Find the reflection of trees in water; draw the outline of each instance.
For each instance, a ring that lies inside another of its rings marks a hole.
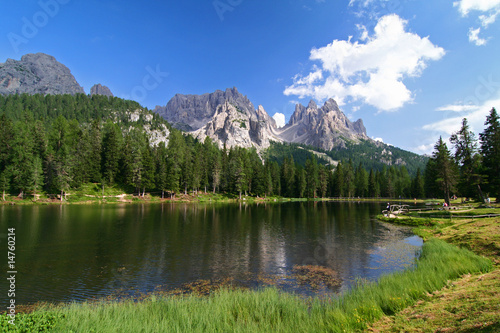
[[[73,297],[87,298],[96,295],[104,295],[117,288],[124,290],[151,291],[159,284],[174,288],[193,281],[229,278],[242,281],[246,279],[264,284],[276,278],[284,280],[292,276],[294,265],[314,265],[331,269],[344,281],[357,277],[372,277],[378,273],[369,268],[377,264],[384,270],[399,262],[397,255],[409,249],[391,248],[407,236],[397,227],[389,225],[385,227],[369,218],[380,211],[379,205],[323,202],[298,202],[278,204],[169,204],[42,207],[37,206],[18,209],[2,208],[2,221],[12,218],[18,222],[22,216],[23,228],[18,228],[19,266],[32,273],[24,277],[23,285],[31,286],[20,299],[68,300]],[[386,258],[385,263],[376,263],[381,258]]]

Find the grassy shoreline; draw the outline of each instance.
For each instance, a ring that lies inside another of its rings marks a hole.
[[[414,223],[414,232],[425,239],[440,239],[461,248],[467,249],[477,254],[489,258],[493,263],[493,270],[485,274],[468,274],[456,280],[441,290],[433,294],[429,299],[421,301],[392,316],[386,316],[369,327],[370,332],[473,332],[500,332],[500,217],[484,218],[477,217],[493,212],[491,208],[477,208],[464,214],[459,212],[454,214],[453,218],[421,218],[412,216],[390,219],[393,223],[409,224]],[[492,209],[494,213],[498,213],[498,204],[496,210]],[[466,214],[473,217],[462,217]],[[424,213],[419,216],[430,215]],[[447,212],[442,215],[450,214]]]

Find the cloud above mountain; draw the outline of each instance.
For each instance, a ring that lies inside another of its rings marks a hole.
[[[335,40],[329,45],[319,48],[313,48],[310,53],[310,60],[320,62],[320,66],[315,64],[307,75],[296,75],[293,79],[293,84],[287,87],[283,93],[288,96],[294,95],[300,98],[311,97],[318,100],[333,98],[342,104],[348,101],[361,101],[382,111],[388,111],[395,110],[412,101],[413,95],[403,82],[406,77],[419,77],[429,61],[441,59],[445,54],[445,50],[433,44],[427,36],[423,38],[414,33],[406,31],[407,22],[394,13],[380,18],[375,26],[373,34],[363,33],[361,41],[343,40]],[[367,29],[363,26],[358,26],[363,32]]]

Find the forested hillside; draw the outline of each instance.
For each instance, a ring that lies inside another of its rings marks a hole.
[[[203,142],[172,128],[159,116],[131,101],[101,96],[87,96],[82,94],[74,96],[13,95],[0,98],[0,189],[4,195],[31,196],[36,200],[40,196],[60,194],[61,201],[70,192],[90,183],[105,187],[118,187],[124,192],[142,195],[146,192],[159,196],[172,197],[179,193],[213,192],[239,195],[301,197],[426,197],[425,188],[433,195],[440,195],[435,175],[425,174],[419,167],[425,159],[412,153],[415,163],[386,163],[380,161],[380,156],[391,156],[392,160],[403,161],[405,156],[399,157],[397,148],[377,147],[360,144],[341,151],[323,152],[339,162],[337,166],[325,162],[303,147],[291,145],[273,145],[270,150],[259,155],[255,149],[235,148],[221,149],[208,138]]]

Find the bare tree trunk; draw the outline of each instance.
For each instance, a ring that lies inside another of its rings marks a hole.
[[[478,189],[478,190],[482,203],[486,203],[486,201],[484,197],[484,195],[481,188],[479,184],[477,185]]]
[[[63,192],[65,191],[61,190],[60,200],[62,203],[63,199]]]

